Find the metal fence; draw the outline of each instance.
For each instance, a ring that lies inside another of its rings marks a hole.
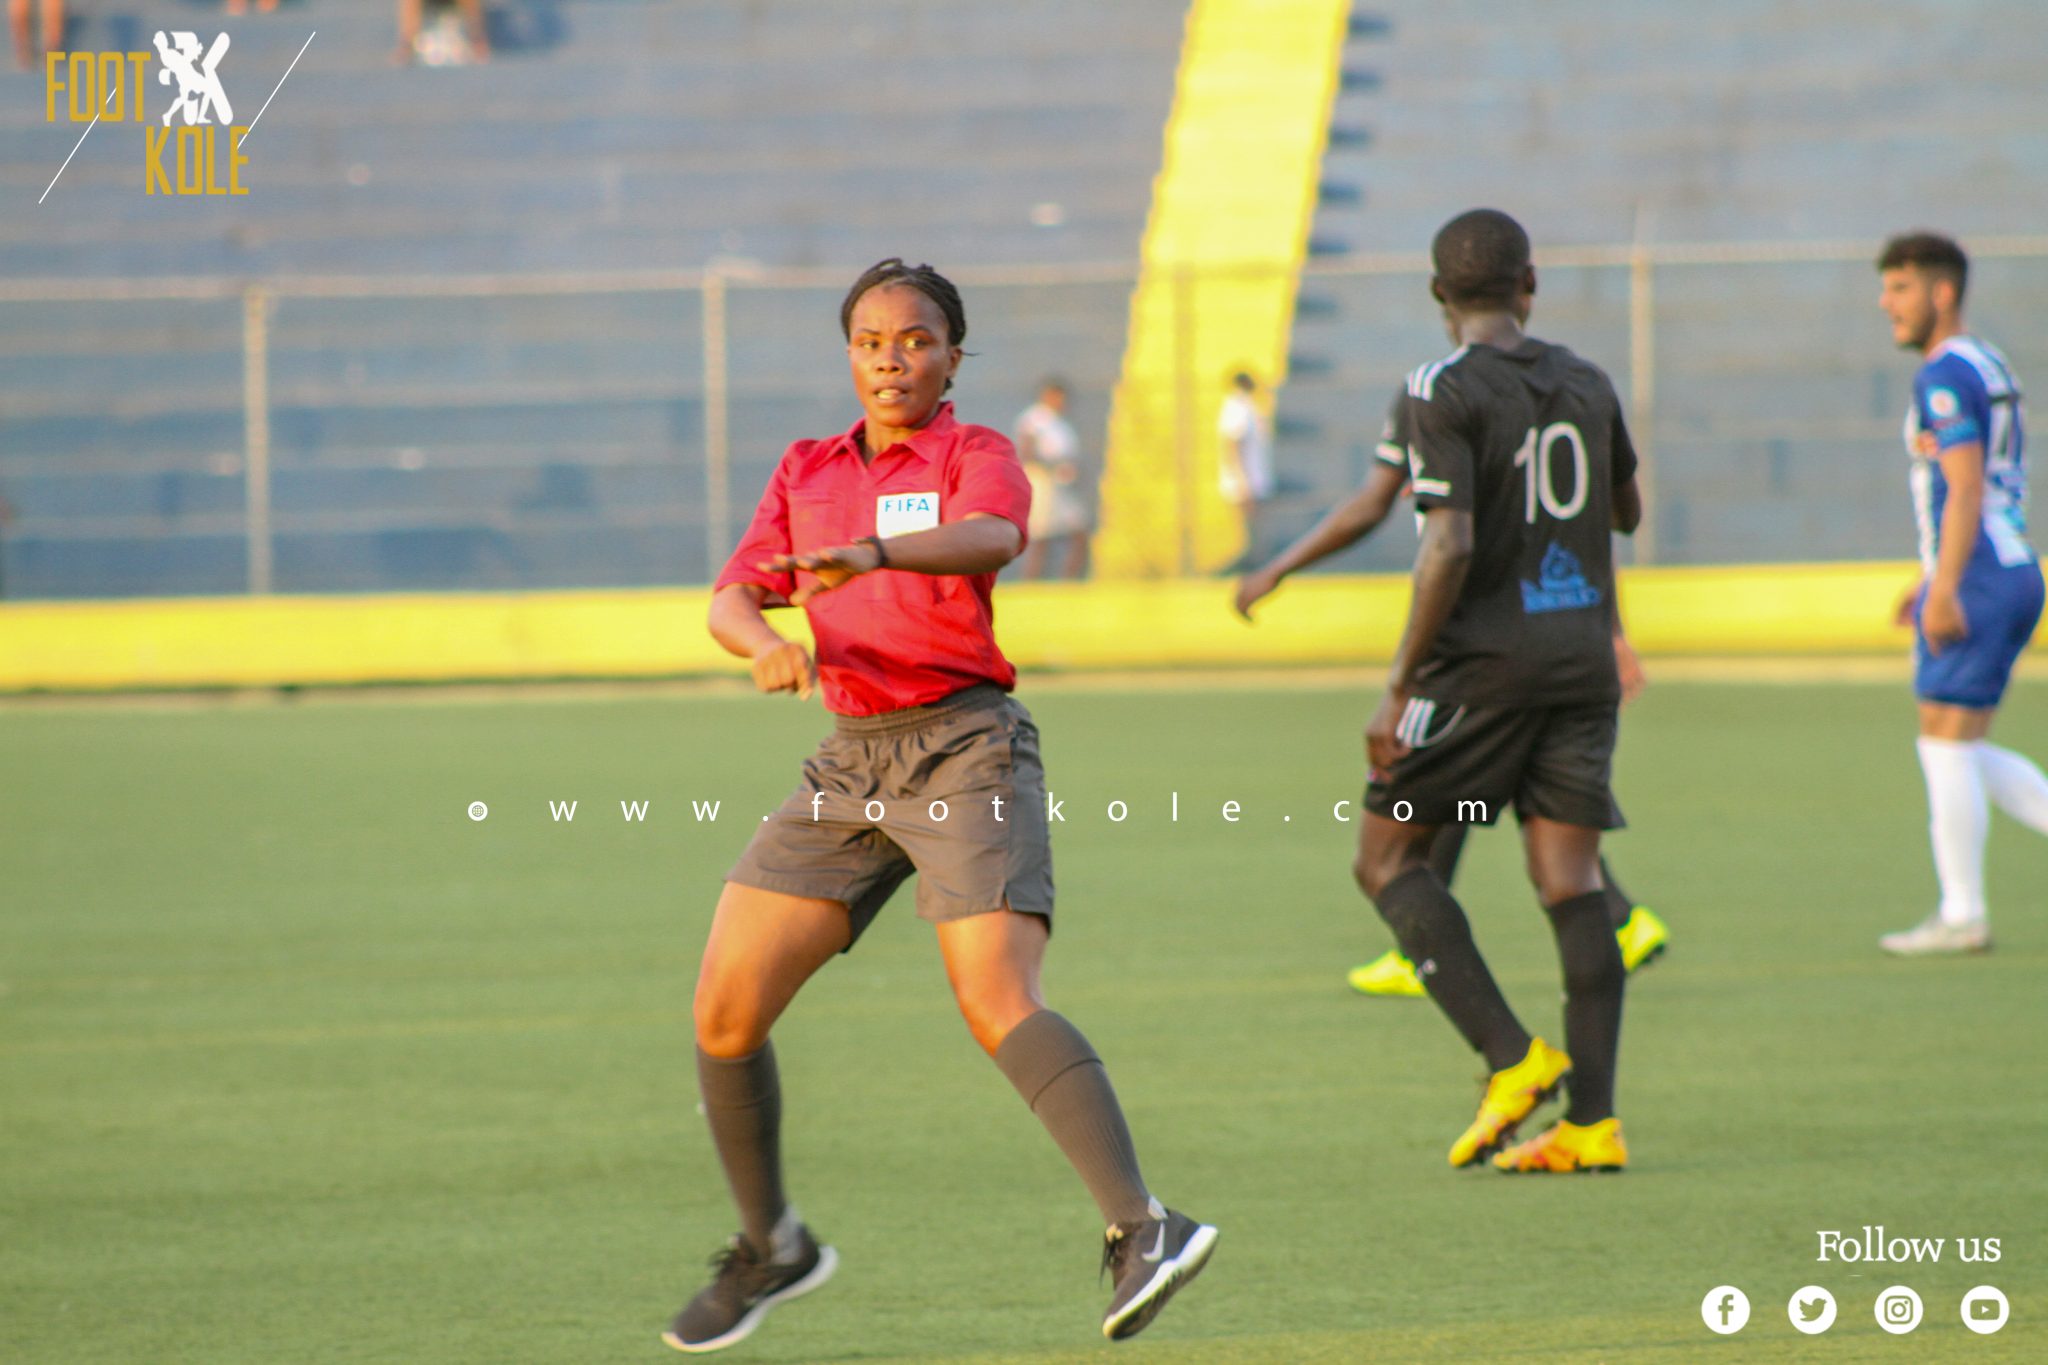
[[[846,385],[836,306],[852,271],[752,270],[728,264],[703,271],[417,279],[305,277],[264,280],[17,280],[0,282],[0,499],[0,591],[34,597],[647,585],[705,580],[717,570],[787,440],[844,429],[859,414]],[[1639,561],[1898,557],[1908,545],[1897,434],[1912,365],[1890,349],[1866,241],[1738,244],[1627,244],[1542,250],[1535,330],[1609,367],[1629,406],[1652,512],[1634,550]],[[1427,260],[1416,254],[1313,260],[1302,276],[1289,379],[1278,395],[1282,489],[1261,539],[1290,536],[1363,475],[1387,399],[1408,369],[1448,349],[1425,289]],[[1006,427],[1048,373],[1068,380],[1077,427],[1098,459],[1124,343],[1135,267],[1114,265],[960,269],[972,324],[957,398],[965,418]],[[2048,367],[2048,237],[1972,241],[1971,321],[2006,349],[2023,379]],[[1179,375],[1154,440],[1183,453],[1222,375]],[[1397,533],[1333,567],[1392,567],[1414,543]]]

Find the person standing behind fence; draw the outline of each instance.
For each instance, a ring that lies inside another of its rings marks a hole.
[[[1237,567],[1255,564],[1257,560],[1258,505],[1271,497],[1274,490],[1271,420],[1257,401],[1257,383],[1250,373],[1240,372],[1232,379],[1232,389],[1221,406],[1218,430],[1223,442],[1219,460],[1219,481],[1223,499],[1236,509],[1242,523],[1243,547]]]
[[[1043,578],[1052,543],[1065,545],[1058,576],[1078,580],[1087,572],[1090,520],[1088,500],[1080,485],[1082,471],[1079,436],[1065,415],[1069,392],[1061,379],[1049,378],[1042,382],[1036,402],[1022,412],[1015,422],[1015,442],[1033,494],[1023,576],[1032,579]]]

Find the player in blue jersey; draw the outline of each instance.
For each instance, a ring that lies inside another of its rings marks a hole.
[[[1990,947],[1983,869],[1991,803],[2042,833],[2048,833],[2048,779],[2033,762],[1986,739],[2015,662],[2034,632],[2043,608],[2043,576],[2025,529],[2026,478],[2020,389],[2001,353],[1966,332],[1962,314],[1968,259],[1952,239],[1919,232],[1888,241],[1876,264],[1882,280],[1880,302],[1900,346],[1923,355],[1904,429],[1923,574],[1897,605],[1898,623],[1914,625],[1919,756],[1928,790],[1932,850],[1942,897],[1936,912],[1914,928],[1882,936],[1881,947],[1901,956],[1984,951]]]

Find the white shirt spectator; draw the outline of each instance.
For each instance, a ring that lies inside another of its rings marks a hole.
[[[1034,493],[1027,531],[1034,540],[1086,533],[1089,521],[1087,503],[1079,486],[1080,444],[1077,432],[1062,414],[1041,401],[1026,409],[1015,422],[1015,439]]]
[[[1269,422],[1251,395],[1235,389],[1224,399],[1219,420],[1219,432],[1227,442],[1235,443],[1238,458],[1233,462],[1227,448],[1219,465],[1220,487],[1225,500],[1237,504],[1267,500],[1274,493],[1274,480],[1271,455],[1272,436]]]

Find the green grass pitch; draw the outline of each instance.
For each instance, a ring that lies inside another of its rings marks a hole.
[[[1626,1176],[1542,1181],[1447,1169],[1443,1152],[1473,1112],[1479,1067],[1430,1004],[1355,998],[1342,975],[1388,942],[1347,875],[1352,833],[1329,810],[1358,791],[1368,695],[1355,690],[1042,691],[1025,686],[1067,821],[1054,835],[1061,900],[1046,987],[1110,1061],[1154,1189],[1224,1230],[1208,1273],[1134,1343],[1100,1339],[1096,1213],[1060,1156],[956,1019],[930,932],[902,894],[858,950],[820,975],[779,1029],[793,1197],[845,1259],[831,1286],[773,1315],[736,1362],[2048,1360],[2048,842],[2000,819],[1989,862],[1998,951],[1974,961],[1890,961],[1873,944],[1932,905],[1923,800],[1902,687],[1660,685],[1625,718],[1618,788],[1634,827],[1608,845],[1624,883],[1672,923],[1673,952],[1632,983],[1618,1097],[1636,1162]],[[656,1338],[734,1222],[695,1103],[688,1013],[693,974],[721,874],[828,721],[789,698],[682,696],[454,704],[418,701],[235,708],[18,708],[0,721],[0,1362],[649,1362],[671,1358]],[[1508,827],[1474,837],[1460,890],[1509,996],[1536,1030],[1557,1035],[1556,966]],[[1947,1239],[1939,1265],[1816,1264],[1819,1230]],[[1998,729],[2008,744],[2048,756],[2048,714],[2023,684]],[[1722,1282],[1747,1291],[1754,1316],[1738,1337],[1709,1335],[1699,1300]],[[1807,1283],[1833,1291],[1841,1317],[1824,1337],[1796,1335],[1784,1306]],[[1879,1332],[1871,1305],[1893,1283],[1922,1294],[1926,1320],[1903,1340]],[[1981,1282],[2010,1296],[2011,1323],[1993,1338],[1966,1332],[1957,1306]],[[1997,1264],[1959,1264],[1956,1239],[1997,1237]],[[691,799],[722,801],[715,824],[691,818]],[[573,824],[550,820],[549,799],[579,801]],[[651,802],[644,824],[621,819],[621,800]]]

